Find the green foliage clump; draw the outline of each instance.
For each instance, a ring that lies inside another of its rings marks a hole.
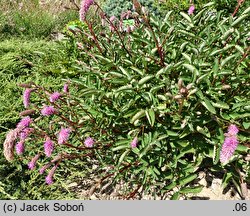
[[[71,85],[77,92],[64,93],[56,103],[48,101],[48,95],[59,88],[51,90],[33,83],[30,84],[37,96],[31,107],[36,112],[32,118],[39,118],[32,125],[36,129],[40,128],[44,132],[32,137],[27,144],[28,151],[20,159],[26,163],[37,153],[42,154],[37,164],[41,166],[47,163],[54,163],[52,159],[58,156],[56,163],[59,167],[54,176],[56,181],[60,181],[57,175],[64,176],[62,170],[74,159],[78,160],[77,164],[88,167],[98,160],[97,174],[98,186],[108,179],[113,185],[126,182],[129,189],[122,198],[133,198],[139,191],[161,197],[167,193],[173,194],[171,199],[177,199],[181,196],[201,191],[202,187],[195,182],[199,171],[204,169],[224,173],[223,186],[233,182],[241,195],[244,196],[239,183],[250,183],[250,165],[247,156],[250,152],[248,145],[249,141],[249,51],[249,8],[233,17],[226,15],[221,11],[215,11],[210,3],[190,16],[182,12],[178,16],[170,10],[162,19],[144,14],[134,14],[134,28],[122,33],[116,23],[110,23],[107,16],[105,25],[101,25],[101,19],[92,23],[89,19],[87,25],[76,22],[68,26],[67,40],[62,43],[77,61],[70,61],[70,72],[78,76],[71,79]],[[229,124],[235,124],[239,129],[238,139],[240,143],[233,157],[224,164],[220,163],[220,150],[225,138],[224,134]],[[46,136],[51,137],[56,144],[58,131],[62,127],[71,128],[70,138],[62,145],[56,145],[52,157],[45,157],[42,145]],[[43,104],[55,106],[58,110],[53,116],[45,117],[39,115]],[[94,138],[94,146],[86,146],[86,137]],[[33,175],[40,177],[36,171]]]
[[[132,1],[128,0],[110,0],[106,1],[103,7],[103,9],[105,12],[109,17],[113,16],[120,17],[122,13],[127,12],[128,10],[132,11],[133,7],[133,5]],[[155,5],[153,0],[139,0],[139,1],[141,4],[143,6],[151,13],[155,15],[160,16],[160,12],[156,5]]]
[[[170,0],[172,1],[167,0],[163,1],[157,1],[157,3],[162,10],[166,11],[170,10],[174,10],[177,12],[183,11],[187,11],[190,6],[190,1],[184,0]],[[238,1],[236,0],[215,0],[214,3],[213,8],[214,8],[219,11],[219,10],[223,10],[225,14],[228,14],[233,13],[238,3]],[[208,0],[194,0],[196,1],[192,1],[195,6],[196,9],[199,9],[203,7],[203,5],[207,4],[208,3],[212,1]],[[249,7],[249,3],[247,0],[242,6],[246,8]]]
[[[39,2],[28,2],[30,3],[22,2],[24,3],[12,2],[0,2],[0,38],[4,39],[14,37],[24,37],[33,39],[36,38],[49,38],[53,32],[61,31],[64,25],[71,20],[78,18],[78,12],[74,10],[65,10],[54,3],[54,5],[39,5]],[[54,8],[54,11],[51,9]]]
[[[240,182],[250,183],[249,163],[246,156],[249,152],[249,108],[249,35],[248,26],[249,8],[236,16],[224,16],[222,11],[211,11],[212,3],[207,5],[195,14],[190,16],[182,12],[177,16],[170,11],[160,20],[153,16],[149,18],[144,14],[135,15],[135,28],[131,31],[121,33],[118,26],[113,25],[114,30],[110,31],[110,26],[80,26],[73,29],[73,34],[69,34],[69,49],[79,53],[77,63],[73,67],[79,78],[74,78],[70,81],[76,84],[79,90],[68,99],[69,113],[73,112],[70,107],[74,104],[74,113],[70,119],[67,113],[64,123],[71,126],[73,135],[69,141],[70,145],[62,146],[68,154],[69,158],[79,156],[85,165],[95,160],[99,161],[99,173],[101,181],[111,177],[113,185],[122,181],[134,186],[131,193],[123,197],[131,198],[141,188],[144,193],[155,193],[160,196],[167,192],[174,190],[172,200],[193,192],[199,192],[202,187],[194,183],[198,171],[204,169],[224,173],[223,185],[233,182],[241,193]],[[229,124],[235,124],[239,129],[239,144],[234,156],[224,164],[220,164],[220,150],[225,138],[224,134]],[[84,147],[84,139],[89,136],[96,140],[93,148]]]

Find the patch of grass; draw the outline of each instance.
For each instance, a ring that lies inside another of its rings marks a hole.
[[[1,1],[0,6],[0,38],[22,37],[31,39],[38,38],[47,38],[54,32],[61,31],[64,25],[70,21],[78,18],[78,11],[71,9],[64,9],[66,8],[71,8],[65,4],[64,5],[56,3],[51,1],[45,4],[39,4],[39,1],[29,1],[20,3],[17,1],[8,2],[10,1]]]

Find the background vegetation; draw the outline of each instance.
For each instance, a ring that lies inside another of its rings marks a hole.
[[[160,72],[162,68],[149,61],[144,63],[142,59],[136,59],[138,53],[133,53],[133,57],[127,58],[123,50],[117,51],[116,45],[120,43],[118,38],[111,34],[114,43],[105,58],[100,57],[95,49],[91,50],[98,60],[97,65],[77,46],[85,36],[78,34],[74,35],[67,30],[70,26],[87,32],[86,27],[73,20],[78,20],[77,7],[70,1],[49,1],[45,3],[33,0],[27,4],[22,1],[0,1],[0,81],[1,85],[0,100],[0,142],[3,143],[7,131],[15,127],[20,118],[19,113],[22,109],[22,90],[16,84],[32,81],[51,90],[60,90],[63,83],[70,78],[77,85],[71,92],[78,92],[78,97],[88,99],[88,106],[94,106],[99,113],[108,108],[101,116],[107,120],[108,127],[115,123],[127,133],[129,128],[122,127],[123,121],[112,118],[117,111],[100,97],[95,96],[95,103],[91,102],[93,97],[88,94],[88,90],[100,90],[98,85],[93,86],[93,80],[98,80],[102,85],[105,94],[114,90],[122,92],[114,101],[116,107],[125,101],[131,101],[131,107],[124,107],[127,113],[128,125],[136,131],[139,120],[145,127],[145,134],[140,138],[141,149],[130,152],[126,151],[131,137],[120,136],[108,157],[105,165],[115,162],[120,164],[115,168],[119,169],[121,163],[130,163],[133,158],[139,156],[143,161],[143,168],[134,169],[136,175],[126,174],[126,178],[133,179],[135,185],[140,183],[135,180],[142,180],[148,188],[143,188],[150,192],[150,182],[158,182],[157,186],[163,191],[170,190],[174,187],[179,186],[181,193],[177,193],[171,198],[176,199],[182,194],[189,192],[199,191],[200,187],[196,185],[190,188],[189,184],[196,176],[195,171],[199,165],[200,169],[209,167],[211,171],[224,173],[224,187],[233,181],[241,194],[240,181],[249,182],[249,165],[244,158],[249,150],[245,144],[249,143],[249,93],[248,89],[249,77],[247,69],[247,59],[231,74],[233,66],[232,61],[239,62],[249,43],[246,39],[249,16],[244,19],[245,24],[234,25],[235,31],[232,35],[228,48],[224,48],[233,20],[229,18],[237,4],[237,0],[232,1],[220,0],[210,7],[212,15],[206,19],[203,14],[197,15],[205,3],[210,1],[195,1],[196,10],[194,19],[190,20],[178,12],[187,12],[190,5],[189,1],[180,0],[170,1],[151,1],[148,7],[160,14],[153,22],[153,28],[160,29],[169,34],[168,50],[167,54],[168,64],[175,63],[169,69]],[[3,156],[1,147],[0,152],[0,199],[70,199],[78,196],[70,186],[73,181],[79,183],[91,173],[91,166],[88,162],[80,160],[68,161],[57,170],[54,183],[48,191],[44,181],[44,177],[27,169],[27,159],[20,158],[9,164]],[[148,79],[157,70],[165,78],[164,83],[173,86],[170,92],[178,94],[178,82],[181,77],[186,85],[193,81],[186,75],[195,72],[197,67],[203,74],[196,86],[201,91],[193,96],[189,105],[186,104],[184,111],[190,122],[182,132],[188,134],[185,142],[179,138],[181,119],[177,117],[168,118],[167,128],[163,127],[157,119],[164,108],[164,103],[173,104],[173,109],[178,113],[178,102],[164,97],[149,99],[146,94],[153,87],[159,85],[158,95],[162,95],[165,90],[161,89],[162,82],[157,77],[148,83],[144,84],[142,79],[146,76],[144,68],[149,68]],[[232,121],[241,126],[240,140],[241,145],[231,163],[224,169],[218,162],[218,142],[222,143],[227,123]],[[152,35],[144,31],[143,26],[133,33],[134,49],[143,53],[150,53],[150,57],[158,58],[156,52]],[[237,92],[234,98],[224,92],[218,79],[210,88],[215,73],[220,78],[225,77],[232,88],[230,92]],[[103,82],[109,75],[114,77],[113,68],[119,64],[123,69],[116,71],[120,78],[112,83]],[[108,15],[119,15],[119,11],[113,14],[112,5],[113,1],[100,1]],[[107,72],[106,77],[100,77],[95,74],[90,75],[86,70],[89,66]],[[170,159],[171,163],[155,160],[156,156],[162,159],[161,151],[166,151]],[[135,91],[139,85],[144,86],[140,92],[141,98],[134,98],[130,91]],[[131,123],[129,120],[140,111],[146,109],[146,113]],[[162,169],[160,163],[167,165],[163,169],[174,168],[160,177],[158,173]],[[202,125],[196,121],[196,111],[200,111],[202,115]],[[239,17],[250,4],[247,0],[238,13]],[[186,146],[187,141],[193,143],[193,133],[196,137],[196,145]],[[167,151],[163,146],[163,139],[168,139],[169,145]],[[94,9],[88,19],[95,18],[94,22],[98,22]],[[60,33],[67,31],[65,39],[59,42]],[[132,89],[124,90],[118,89],[128,85],[131,80]],[[123,1],[117,1],[117,8],[121,8],[125,5]],[[104,30],[100,25],[95,26],[96,33]],[[89,41],[84,45],[87,50],[94,44]],[[167,137],[160,137],[162,130],[167,130]],[[172,27],[179,30],[173,36],[171,31]],[[140,106],[133,104],[134,100],[141,100]],[[161,20],[168,14],[168,18],[164,24]],[[244,173],[244,180],[239,175],[238,170]],[[156,148],[147,154],[151,145]],[[117,63],[117,55],[124,60]],[[214,62],[214,58],[221,58],[220,62]],[[220,20],[224,17],[228,20],[224,23]],[[174,177],[177,184],[170,183]],[[39,97],[34,97],[33,101],[39,101]],[[172,176],[172,172],[176,172],[177,176]],[[165,182],[164,188],[159,182]],[[95,107],[95,104],[102,104],[102,106]],[[194,34],[200,35],[194,39]],[[185,41],[190,44],[184,46]],[[193,110],[197,106],[200,110]],[[179,126],[172,127],[172,123]],[[103,40],[104,47],[107,41]],[[74,21],[67,25],[68,21]],[[206,71],[214,71],[210,74]],[[243,80],[244,86],[240,85]],[[173,10],[172,14],[167,12]],[[182,45],[183,49],[179,50]]]

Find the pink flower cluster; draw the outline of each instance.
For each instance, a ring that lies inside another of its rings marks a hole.
[[[46,106],[41,110],[41,114],[44,116],[48,116],[52,115],[56,113],[56,108],[55,110],[54,106]]]
[[[87,13],[90,7],[94,2],[94,0],[82,0],[79,13],[80,17],[80,20],[83,21],[84,21],[86,17],[86,13]]]
[[[58,144],[62,144],[66,143],[66,142],[69,138],[71,130],[68,128],[62,128],[59,133],[58,136]]]
[[[54,92],[54,93],[50,95],[50,102],[54,103],[56,101],[61,97],[61,94],[58,92]]]
[[[237,138],[237,134],[239,131],[237,127],[237,126],[232,124],[232,125],[229,126],[228,131],[229,132],[225,133],[225,138],[220,154],[220,159],[221,163],[225,163],[231,158],[235,151],[239,143]]]
[[[89,148],[93,147],[94,143],[95,143],[94,139],[90,138],[92,137],[87,137],[89,138],[86,138],[84,142],[85,146]]]
[[[195,7],[196,6],[192,5],[189,7],[188,14],[191,15],[194,13]]]
[[[53,183],[53,176],[55,172],[56,168],[57,170],[57,165],[55,165],[49,172],[45,179],[46,183],[49,185]]]
[[[32,91],[33,90],[28,88],[26,89],[25,90],[23,96],[23,101],[25,109],[26,108],[29,106],[30,102],[30,96]]]
[[[28,164],[29,169],[31,170],[35,169],[36,164],[38,159],[39,159],[40,155],[41,154],[37,154],[37,155],[32,158],[32,159]]]
[[[131,148],[136,148],[138,143],[138,140],[136,136],[131,143],[130,146],[131,144]]]
[[[46,156],[49,157],[50,157],[52,153],[54,148],[54,144],[50,138],[47,138],[44,144],[44,151]]]

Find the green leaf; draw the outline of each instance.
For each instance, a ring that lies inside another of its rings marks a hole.
[[[250,149],[246,146],[242,145],[238,145],[236,151],[243,153],[246,153],[250,151]]]
[[[237,18],[231,25],[233,27],[241,23],[243,20],[249,16],[249,12],[248,14],[244,14]]]
[[[229,172],[225,173],[225,174],[222,181],[222,187],[225,188],[227,187],[230,182],[232,178],[232,172]]]
[[[190,153],[194,153],[195,151],[195,149],[190,145],[188,145],[188,146],[181,150],[180,153],[176,158],[179,159],[185,155],[186,154]]]
[[[216,114],[216,110],[215,109],[209,100],[205,97],[204,98],[202,102],[201,100],[202,105],[210,112],[214,114]]]
[[[147,110],[146,113],[147,118],[151,126],[153,127],[155,122],[155,113],[153,109],[149,109],[151,110]]]
[[[188,22],[192,23],[192,21],[190,17],[190,16],[183,12],[180,12],[180,13]]]
[[[191,182],[195,179],[197,178],[197,174],[192,174],[188,176],[180,179],[179,178],[178,185],[181,186],[185,185]]]
[[[215,165],[219,162],[220,156],[220,149],[218,145],[214,145],[213,160],[213,164]]]
[[[141,110],[137,112],[132,118],[130,122],[133,124],[136,120],[144,116],[145,116],[145,110]]]
[[[124,145],[120,145],[113,148],[112,147],[112,151],[116,151],[128,148],[128,144]]]
[[[249,129],[250,127],[250,122],[243,122],[243,126],[245,129]]]
[[[239,55],[237,54],[232,54],[234,55],[230,55],[222,61],[221,62],[221,67],[222,67],[228,62],[232,59],[236,57],[236,55]]]
[[[120,166],[120,165],[123,161],[125,157],[130,151],[130,149],[129,149],[124,152],[123,153],[120,157],[118,162],[118,166]]]
[[[139,86],[141,86],[153,78],[154,78],[154,75],[149,75],[141,79],[138,83]]]
[[[182,194],[196,193],[200,193],[202,191],[203,187],[204,186],[196,186],[194,187],[188,187],[180,189],[179,193],[180,192]]]
[[[209,138],[211,137],[210,133],[207,127],[204,126],[203,128],[199,126],[197,126],[196,129],[198,132]]]
[[[182,53],[183,57],[190,63],[192,62],[191,59],[191,57],[185,53]]]
[[[228,104],[221,101],[217,101],[214,103],[213,101],[212,104],[213,106],[218,108],[225,109],[229,109],[230,108]]]
[[[179,200],[180,196],[180,194],[181,193],[178,192],[174,193],[170,199],[171,200]]]
[[[122,67],[120,65],[119,68],[121,70],[124,75],[126,75],[129,80],[131,79],[131,75],[128,73],[129,72]]]
[[[179,136],[179,134],[173,131],[167,130],[166,131],[168,136]]]

